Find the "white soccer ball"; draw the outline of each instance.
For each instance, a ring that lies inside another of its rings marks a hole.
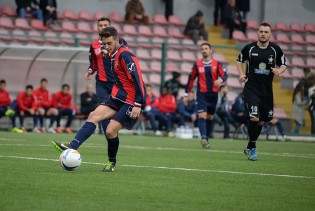
[[[72,149],[68,149],[64,151],[61,154],[59,159],[61,167],[66,170],[70,171],[74,171],[76,169],[81,165],[82,159],[81,155],[80,154],[77,150]]]

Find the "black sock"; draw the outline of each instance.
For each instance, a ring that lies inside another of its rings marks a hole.
[[[119,145],[119,138],[118,136],[112,139],[107,139],[108,145],[108,157],[110,162],[112,162],[116,163],[116,156],[118,151]]]
[[[262,130],[262,125],[257,125],[257,131],[255,139],[257,140]]]
[[[247,146],[247,150],[248,149],[256,148],[256,143],[258,131],[258,122],[250,121],[249,122],[248,129],[249,141]],[[260,130],[261,132],[261,128],[260,126]]]

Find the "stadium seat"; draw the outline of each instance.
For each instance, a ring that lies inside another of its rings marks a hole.
[[[315,33],[315,24],[311,23],[306,23],[304,26],[304,30],[307,32]]]
[[[248,40],[245,35],[242,31],[234,30],[232,34],[232,38],[240,42],[248,42]]]
[[[111,24],[117,31],[120,36],[124,34],[124,33],[121,27],[120,26],[120,25],[114,23],[112,24]],[[95,28],[96,30],[96,27]]]
[[[111,21],[119,23],[121,23],[125,22],[124,18],[117,12],[111,12],[108,17],[110,17]]]
[[[168,27],[168,32],[171,37],[179,38],[180,39],[185,38],[185,35],[181,33],[181,31],[177,28],[170,27],[169,29]]]
[[[103,17],[107,17],[106,13],[105,13],[102,11],[99,11],[95,12],[93,16],[94,20],[97,20]]]
[[[194,43],[191,39],[184,38],[186,39],[182,39],[182,41],[181,41],[185,48],[185,49],[195,51],[199,49]]]
[[[302,68],[307,67],[305,64],[304,60],[300,57],[294,57],[293,56],[291,65],[294,67],[298,67]]]
[[[307,51],[308,55],[315,56],[315,46],[307,46],[306,51],[307,49],[308,53]]]
[[[34,20],[31,20],[31,26],[33,29],[45,31],[47,30],[47,27],[45,27],[42,21],[36,19],[32,19]]]
[[[238,89],[242,89],[243,88],[239,81],[239,79],[235,77],[229,77],[227,80],[227,85],[230,87]]]
[[[92,30],[90,24],[86,22],[79,22],[77,26],[79,32],[88,33],[89,33],[89,34],[94,32],[94,30]]]
[[[239,75],[237,68],[237,66],[235,65],[230,64],[225,68],[227,68],[227,72],[228,76],[234,76],[238,77]]]
[[[74,38],[73,40],[73,35],[69,34],[71,33],[65,32],[61,32],[60,34],[60,38],[62,42],[68,45],[74,45],[75,43]]]
[[[0,27],[3,27],[9,29],[15,29],[15,25],[14,25],[12,20],[10,18],[6,17],[0,17]]]
[[[151,61],[150,64],[150,70],[153,72],[160,73],[161,71],[161,62],[153,61]]]
[[[307,58],[306,64],[308,64],[306,65],[312,68],[315,68],[315,58]]]
[[[44,36],[46,41],[52,44],[60,44],[61,42],[59,38],[56,33],[51,31],[46,31],[48,32],[45,32]]]
[[[177,63],[171,62],[167,62],[165,67],[165,71],[168,72],[178,71],[177,72],[179,71],[179,67],[178,67]]]
[[[300,45],[292,45],[291,48],[293,50],[292,54],[293,52],[293,55],[300,56],[306,56],[308,55],[307,52],[305,52],[303,47]]]
[[[17,16],[17,14],[15,8],[14,8],[10,5],[3,5],[1,9],[1,13],[2,13],[7,16],[13,17]]]
[[[8,33],[10,32],[6,29],[1,28],[0,31],[0,39],[4,41],[12,41],[13,39],[11,33]]]
[[[25,18],[16,18],[15,21],[15,26],[18,28],[25,30],[30,30],[31,28],[31,27]]]
[[[306,45],[307,43],[303,38],[301,34],[292,34],[291,36],[291,40],[295,43],[301,45]]]
[[[79,44],[82,46],[90,46],[91,44],[91,40],[89,40],[87,35],[83,33],[79,33],[75,35],[75,39],[76,37],[79,41]]]
[[[92,34],[91,38],[93,42],[94,41],[99,39],[99,35],[95,33],[96,34]]]
[[[191,72],[193,65],[192,63],[184,62],[182,62],[180,66],[180,72],[184,73],[188,73],[189,74]]]
[[[81,10],[79,13],[79,19],[86,21],[93,21],[95,20],[92,16],[89,11],[85,10]]]
[[[181,44],[180,46],[180,42],[179,39],[173,38],[168,38],[166,41],[168,45],[167,46],[168,48],[178,50],[183,50],[185,49]]]
[[[162,37],[164,38],[169,37],[169,36],[164,28],[160,26],[154,26],[153,31],[153,33],[157,36]]]
[[[144,36],[153,37],[154,35],[151,30],[149,26],[141,25],[140,25],[138,29],[139,34]]]
[[[272,22],[267,20],[263,20],[262,22],[268,23],[271,27],[272,31],[277,31],[277,29]]]
[[[189,76],[187,75],[181,75],[180,78],[180,82],[185,85],[189,82],[188,81]],[[178,95],[178,97],[183,97],[185,92],[183,93]]]
[[[184,61],[191,62],[196,62],[197,60],[195,53],[191,51],[183,51],[182,54],[182,58]]]
[[[276,39],[278,40],[276,41],[282,43],[287,44],[292,44],[293,42],[289,39],[287,34],[285,33],[277,33]]]
[[[258,40],[257,32],[252,31],[248,31],[247,33],[247,37],[248,41],[254,42]]]
[[[66,19],[78,21],[79,19],[79,18],[74,10],[69,9],[65,9],[63,13],[63,17]]]
[[[290,24],[290,27],[291,31],[298,32],[298,33],[302,33],[306,32],[299,23],[295,22],[294,22]]]
[[[248,30],[252,30],[257,31],[259,27],[259,23],[256,21],[252,19],[249,19],[247,22],[247,28]]]
[[[309,44],[315,45],[315,35],[308,34],[307,36],[306,34],[306,42]]]
[[[19,29],[14,29],[12,32],[12,33],[14,40],[16,40],[20,42],[29,42],[29,41],[28,37],[27,37],[25,32],[23,30]]]
[[[37,43],[44,43],[45,41],[45,40],[39,31],[35,31],[33,30],[29,32],[28,37],[29,35],[29,40],[34,42]]]
[[[62,23],[62,27],[63,31],[71,32],[74,33],[78,32],[78,31],[75,26],[73,22],[69,21],[63,21]]]
[[[124,34],[130,35],[133,36],[138,36],[139,34],[136,29],[134,25],[125,24],[124,26],[123,24],[123,30]]]
[[[161,81],[161,77],[160,74],[155,73],[151,73],[149,76],[149,81],[151,84],[160,85]]]
[[[276,43],[277,42],[276,38],[272,35],[270,37],[270,42]]]
[[[285,22],[279,21],[277,22],[276,22],[275,26],[277,30],[284,32],[290,32],[291,31],[289,27]]]
[[[234,102],[236,98],[238,95],[237,93],[233,91],[229,91],[227,94],[227,98],[229,102]]]
[[[144,74],[142,75],[143,81],[145,84],[149,84],[149,81],[146,75]]]
[[[199,50],[199,46],[204,43],[207,43],[209,41],[205,40],[199,40],[198,39],[197,44]]]
[[[225,58],[223,54],[219,53],[214,53],[213,52],[212,57],[223,64],[228,64],[228,62]]]
[[[152,59],[150,55],[150,52],[148,50],[144,49],[137,49],[136,52],[136,54],[139,59],[146,60],[150,60]]]
[[[150,68],[148,67],[150,66],[148,66],[146,61],[139,60],[139,63],[141,71],[145,73],[150,72],[151,72]]]
[[[169,23],[176,26],[181,26],[179,27],[184,26],[185,26],[185,23],[181,20],[179,16],[175,15],[171,15],[170,17],[169,15]]]
[[[153,20],[155,24],[165,25],[169,25],[169,23],[165,17],[165,16],[161,14],[158,14],[154,15],[154,16]]]
[[[164,41],[164,39],[159,37],[154,37],[152,40],[152,47],[161,49],[162,48],[162,44]]]
[[[135,38],[130,36],[126,36],[122,38],[127,42],[129,47],[133,46],[135,46],[133,47],[138,46],[135,42]]]
[[[149,40],[148,37],[137,37],[137,41],[138,45],[139,45],[145,48],[150,48],[151,50],[152,46],[152,45]]]
[[[178,52],[179,51],[169,50],[167,52],[167,57],[166,55],[167,60],[171,60],[179,62],[182,61],[182,58]]]
[[[292,78],[292,76],[288,70],[284,71],[280,76],[282,78],[286,78],[287,79]]]

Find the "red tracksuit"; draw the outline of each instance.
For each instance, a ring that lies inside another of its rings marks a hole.
[[[175,97],[171,94],[167,94],[164,96],[160,96],[159,99],[159,103],[158,108],[161,112],[166,113],[172,113],[176,111],[177,106]]]
[[[151,108],[158,108],[159,103],[159,99],[153,94],[149,95],[151,96],[146,95],[146,101],[145,105],[147,106],[151,106]]]
[[[30,109],[36,110],[37,106],[36,105],[37,103],[35,97],[32,95],[28,96],[27,97],[26,92],[20,92],[17,97],[18,105],[18,109],[23,111],[28,111]]]
[[[9,106],[11,103],[11,99],[9,93],[5,90],[0,90],[0,107],[5,106]]]
[[[71,104],[72,100],[72,94],[69,93],[65,95],[65,94],[62,93],[62,91],[58,91],[60,92],[56,92],[53,96],[52,102],[52,106],[55,108],[70,109],[72,108]]]
[[[33,94],[36,98],[37,103],[37,107],[45,108],[49,108],[51,105],[51,96],[49,91],[47,90],[41,89],[40,87],[36,89],[33,93]]]

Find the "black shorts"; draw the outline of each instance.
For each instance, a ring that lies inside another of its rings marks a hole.
[[[207,113],[212,115],[214,114],[216,110],[216,106],[218,99],[218,93],[210,92],[212,93],[197,93],[197,112],[199,113],[203,112],[207,112]]]
[[[111,93],[112,89],[114,85],[114,83],[110,82],[105,82],[97,80],[96,81],[96,93],[98,100],[99,103],[101,104],[105,102],[109,97]]]
[[[130,130],[131,130],[137,121],[137,119],[134,119],[130,118],[131,110],[132,112],[133,105],[128,104],[116,99],[114,99],[111,97],[108,99],[103,103],[100,104],[108,106],[116,111],[118,111],[117,112],[113,118],[111,118],[119,122],[126,128]]]
[[[268,122],[272,120],[273,116],[273,104],[274,106],[273,100],[273,96],[257,96],[257,94],[253,92],[247,91],[245,92],[244,93],[244,99],[249,118],[254,117],[258,117],[260,121]]]

